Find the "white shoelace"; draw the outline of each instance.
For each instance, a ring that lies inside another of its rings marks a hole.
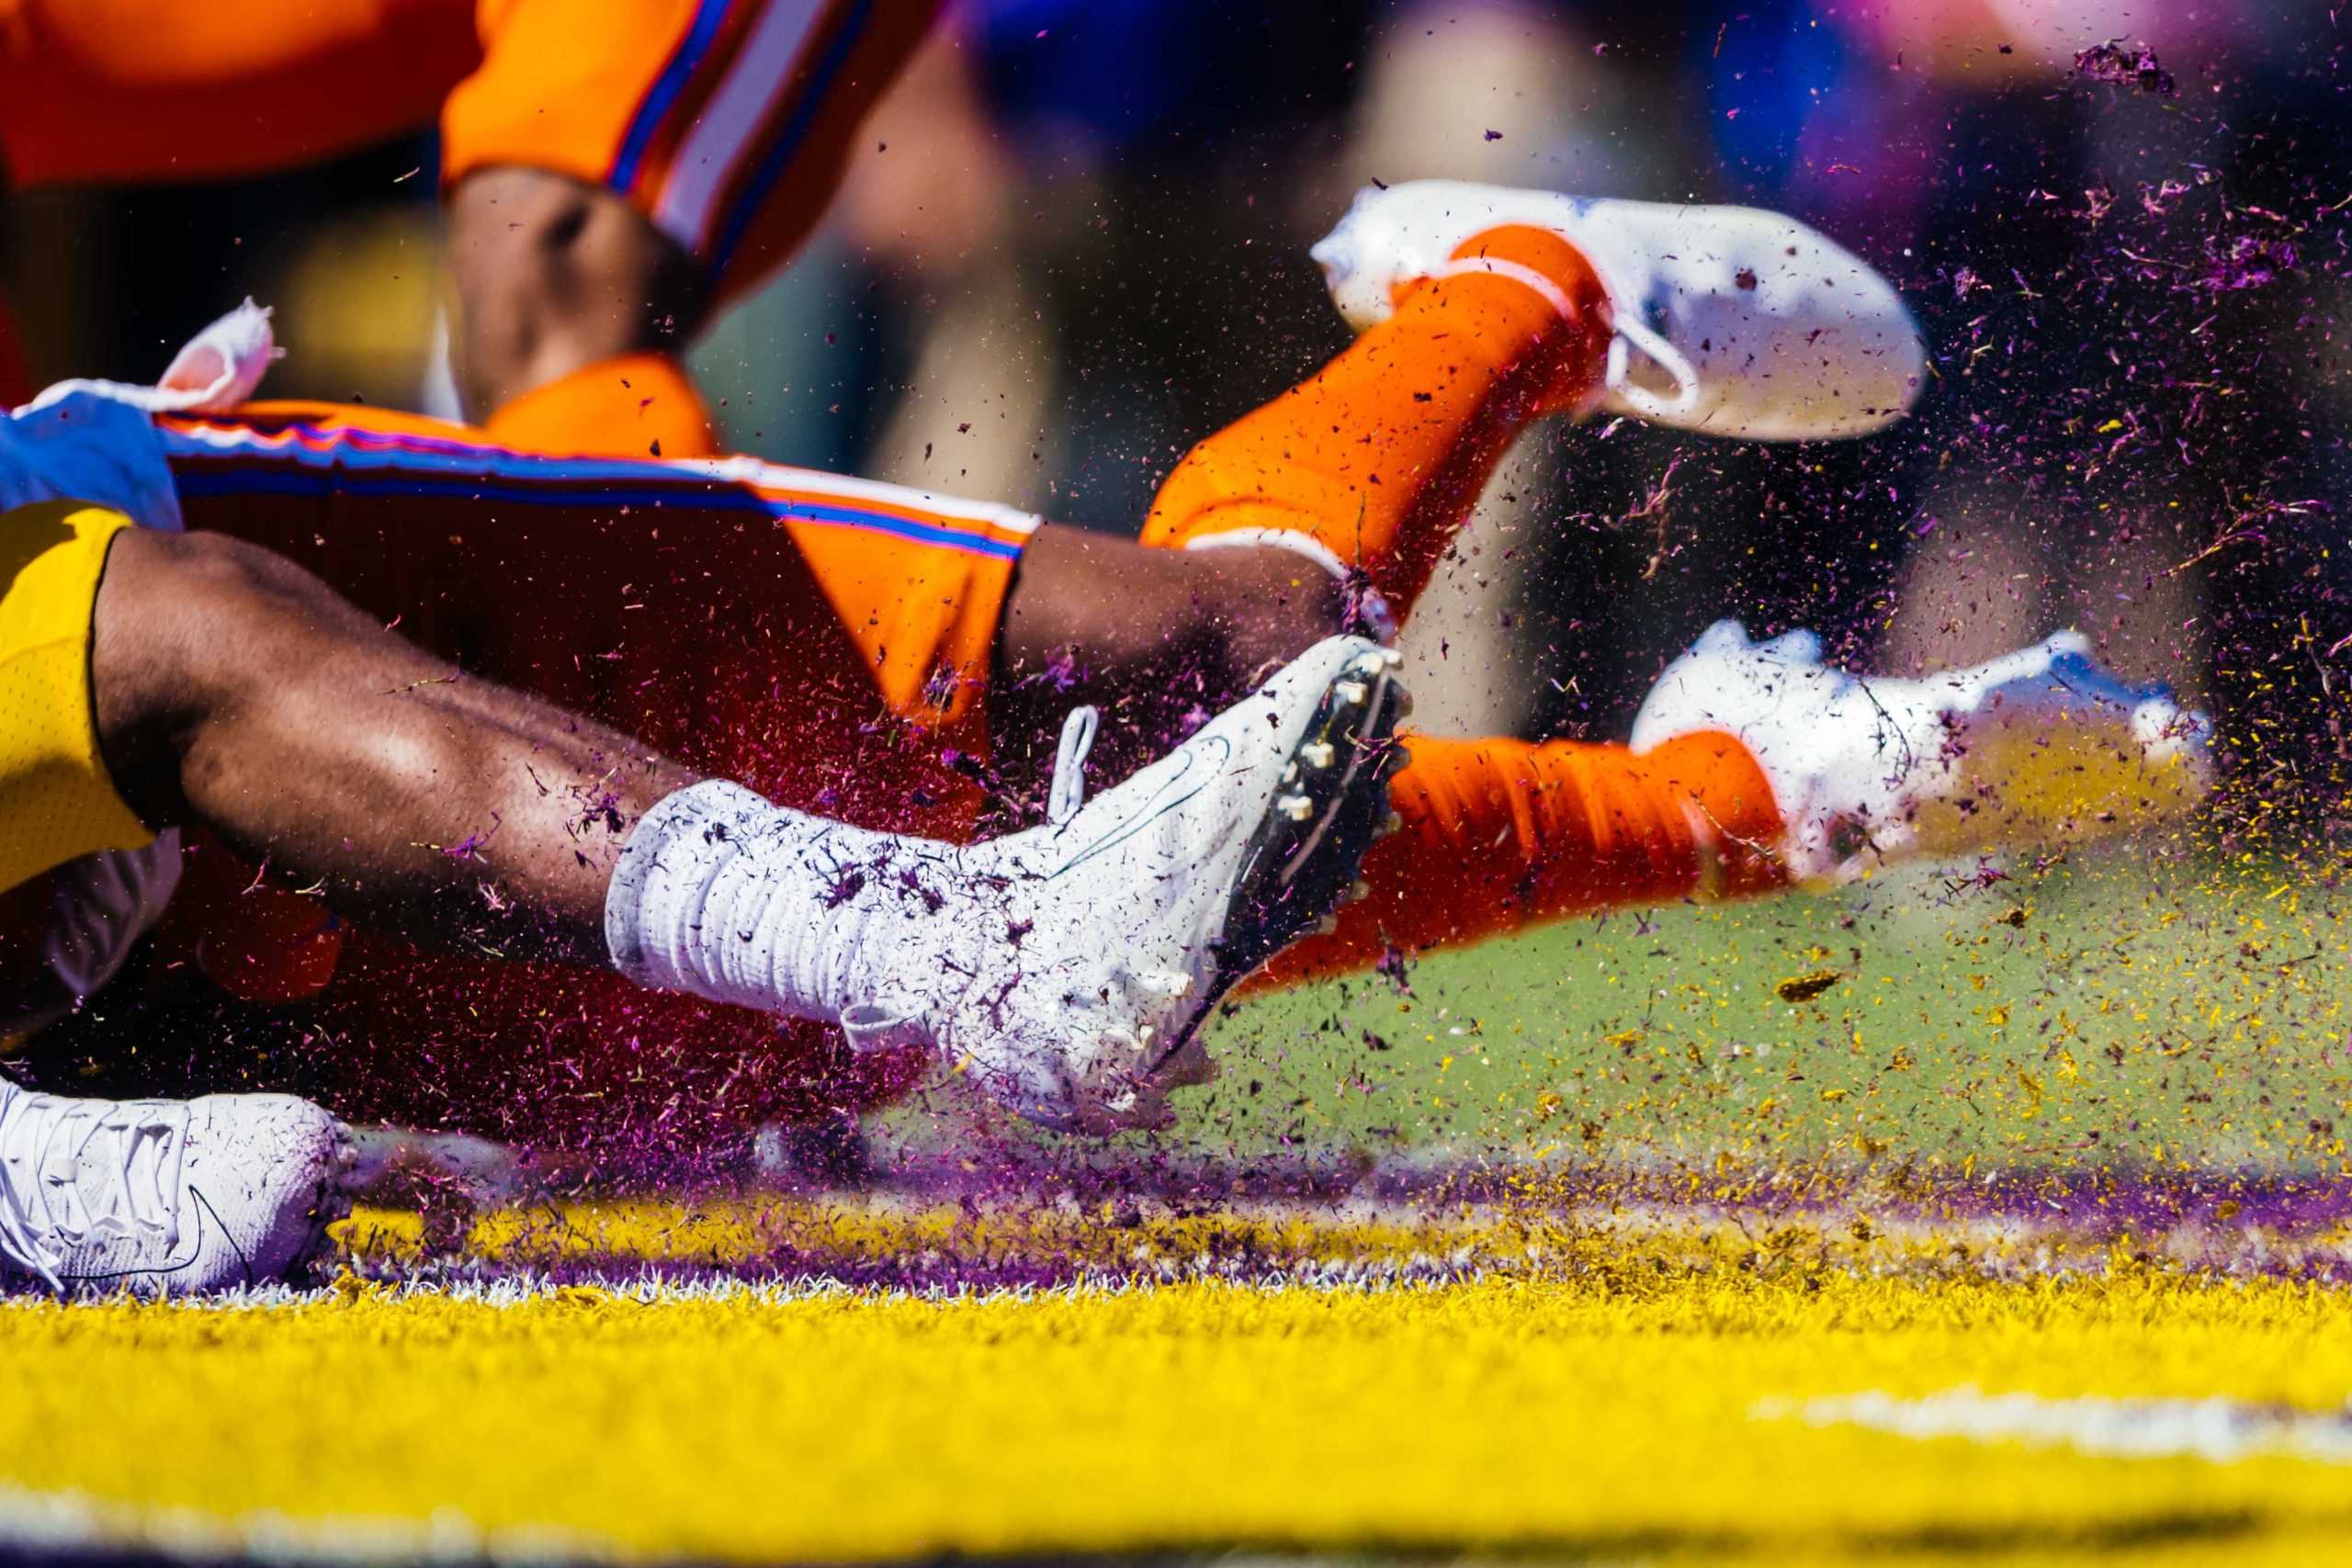
[[[62,1257],[58,1244],[72,1246],[97,1234],[130,1237],[145,1232],[176,1243],[177,1204],[172,1201],[186,1145],[186,1108],[159,1101],[104,1102],[44,1095],[9,1086],[0,1089],[0,1256],[39,1275],[54,1289],[62,1289],[55,1269]],[[85,1201],[80,1183],[94,1142],[103,1136],[116,1140],[100,1167],[104,1176],[95,1210]]]
[[[1085,792],[1083,766],[1099,729],[1099,712],[1093,705],[1081,705],[1071,710],[1062,728],[1049,795],[1047,815],[1049,823],[1057,827],[1069,821],[1083,806]]]
[[[1084,764],[1099,729],[1099,712],[1091,705],[1072,708],[1062,728],[1049,793],[1047,814],[1049,825],[1058,828],[1076,817],[1085,801]],[[852,1049],[861,1055],[932,1043],[924,1019],[878,1005],[862,1004],[851,1008],[838,1019]]]
[[[1615,333],[1609,347],[1604,382],[1623,401],[1646,419],[1683,418],[1697,409],[1701,394],[1698,374],[1690,361],[1662,336],[1636,321],[1623,317],[1613,323]],[[1637,348],[1673,379],[1677,390],[1671,398],[1663,398],[1630,379],[1631,350]]]

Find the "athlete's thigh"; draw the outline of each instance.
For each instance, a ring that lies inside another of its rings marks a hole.
[[[1014,512],[739,458],[714,464],[545,457],[504,451],[460,427],[363,411],[284,405],[230,420],[166,421],[163,428],[181,509],[190,526],[223,530],[287,554],[368,610],[474,671],[586,711],[706,770],[741,779],[778,798],[873,825],[953,835],[968,828],[974,786],[943,754],[985,752],[983,691],[1005,594],[1034,520]]]
[[[10,186],[222,176],[293,166],[430,123],[444,96],[480,60],[472,0],[307,0],[300,5],[185,0],[0,0],[0,150]]]
[[[484,674],[567,702],[639,733],[690,762],[824,815],[950,839],[969,834],[980,792],[955,759],[973,750],[979,696],[958,679],[922,676],[997,615],[1023,533],[1022,516],[758,463],[686,464],[531,457],[488,446],[460,427],[368,411],[272,408],[244,418],[166,421],[163,429],[183,516],[281,550],[384,619]],[[908,1065],[853,1060],[831,1036],[777,1035],[773,1021],[687,998],[638,993],[614,976],[424,956],[387,937],[355,932],[314,1004],[322,1032],[370,1043],[333,1065],[335,1103],[349,1111],[626,1155],[628,1145],[697,1144],[764,1117],[804,1115],[893,1093]]]
[[[834,192],[859,123],[928,30],[941,0],[492,0],[482,11],[486,53],[481,67],[450,97],[444,115],[444,181],[451,189],[474,172],[505,164],[548,170],[616,193],[700,264],[712,294],[722,299],[752,287],[803,243]]]

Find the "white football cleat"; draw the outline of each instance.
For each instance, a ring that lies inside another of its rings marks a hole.
[[[1091,724],[1083,718],[1066,734],[1049,826],[969,848],[962,865],[971,878],[1000,881],[1010,939],[985,943],[981,970],[945,1015],[929,1021],[933,1039],[995,1097],[1046,1125],[1097,1132],[1164,1121],[1166,1090],[1208,1076],[1198,1030],[1230,987],[1295,938],[1317,927],[1352,894],[1364,852],[1392,825],[1386,781],[1405,761],[1392,736],[1408,705],[1392,649],[1353,637],[1325,639],[1148,768],[1081,806],[1077,777]]]
[[[2087,836],[2175,819],[2196,803],[2211,784],[2211,724],[2156,687],[2132,688],[2098,668],[2083,636],[2071,631],[1981,665],[1917,680],[1865,678],[1821,664],[1818,638],[1802,630],[1759,644],[1729,620],[1717,623],[1666,671],[1635,718],[1630,743],[1638,753],[1693,731],[1727,731],[1746,745],[1770,783],[1787,834],[1780,851],[1796,878],[1851,876],[1896,853],[1981,851],[2048,835]]]
[[[1505,224],[1556,231],[1587,258],[1608,294],[1616,334],[1609,353],[1601,407],[1637,418],[1719,435],[1755,440],[1799,440],[1860,435],[1892,423],[1912,406],[1922,388],[1927,355],[1917,327],[1890,283],[1860,258],[1794,219],[1751,208],[1577,198],[1552,192],[1430,179],[1362,190],[1336,229],[1312,249],[1341,314],[1360,332],[1388,317],[1396,288],[1416,278],[1476,270],[1507,272],[1547,295],[1557,292],[1547,280],[1505,263],[1455,255],[1472,237]]]
[[[0,1077],[0,1278],[40,1280],[54,1291],[117,1291],[158,1297],[288,1280],[325,1249],[327,1227],[349,1212],[345,1180],[357,1154],[351,1134],[338,1121],[303,1100],[275,1094],[213,1095],[187,1100],[107,1100],[40,1094]]]

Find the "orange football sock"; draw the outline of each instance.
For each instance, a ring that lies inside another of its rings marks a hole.
[[[1433,947],[1461,945],[1596,908],[1665,901],[1702,890],[1719,896],[1763,892],[1785,881],[1771,847],[1783,828],[1767,780],[1745,746],[1725,732],[1685,735],[1638,757],[1620,745],[1408,738],[1412,761],[1392,783],[1392,800],[1405,825],[1374,847],[1363,863],[1371,896],[1342,909],[1335,932],[1303,940],[1280,954],[1250,983],[1258,989],[1371,967],[1393,948],[1411,955]]]
[[[1607,296],[1582,254],[1549,231],[1512,225],[1480,233],[1455,254],[1459,269],[1401,288],[1395,312],[1306,382],[1193,447],[1161,487],[1142,535],[1144,543],[1191,548],[1210,536],[1229,536],[1236,544],[1270,531],[1315,540],[1341,565],[1360,570],[1402,620],[1462,525],[1496,465],[1524,423],[1544,412],[1584,405],[1600,384],[1611,332]]]
[[[485,424],[486,433],[501,446],[541,454],[696,458],[719,455],[709,412],[681,363],[667,355],[645,353],[599,362],[532,389],[495,411]]]
[[[1517,432],[1534,416],[1588,405],[1599,389],[1611,330],[1606,295],[1585,258],[1556,233],[1507,226],[1476,236],[1455,254],[1461,270],[1404,285],[1394,314],[1306,383],[1194,447],[1163,485],[1143,535],[1145,543],[1190,548],[1212,536],[1257,543],[1269,532],[1312,538],[1340,565],[1363,571],[1399,621],[1408,615]],[[1782,827],[1769,784],[1747,750],[1727,733],[1688,735],[1639,757],[1621,746],[1411,738],[1412,763],[1391,784],[1404,827],[1365,859],[1370,897],[1342,911],[1337,931],[1294,944],[1250,982],[1257,988],[1369,967],[1388,953],[1463,944],[1598,907],[1672,899],[1702,888],[1724,895],[1762,891],[1784,880],[1770,849]]]

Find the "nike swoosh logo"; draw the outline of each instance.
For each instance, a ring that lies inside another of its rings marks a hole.
[[[238,1247],[209,1201],[198,1189],[191,1185],[188,1190],[196,1217],[192,1229],[193,1238],[181,1260],[151,1267],[102,1272],[61,1275],[60,1279],[79,1282],[92,1282],[145,1277],[159,1277],[181,1272],[192,1268],[203,1253],[204,1222],[209,1216],[214,1225],[229,1237],[229,1247],[237,1258],[246,1284],[256,1282],[250,1258]]]
[[[1231,741],[1223,736],[1212,736],[1183,754],[1184,768],[1160,786],[1152,802],[1110,834],[1079,852],[1045,880],[1051,880],[1118,846],[1161,816],[1179,807],[1199,794],[1218,775],[1234,752]],[[1213,746],[1217,753],[1212,761],[1206,755]]]

